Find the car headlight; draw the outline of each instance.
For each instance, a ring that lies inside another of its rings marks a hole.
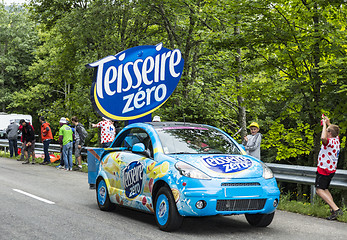
[[[272,171],[265,163],[261,162],[261,163],[263,167],[263,178],[268,179],[270,179],[274,177],[274,175]]]
[[[199,179],[210,180],[211,178],[207,175],[201,171],[194,167],[188,164],[181,161],[180,161],[175,164],[176,169],[180,172],[181,175],[191,178]]]

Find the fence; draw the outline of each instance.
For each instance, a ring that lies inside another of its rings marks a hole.
[[[295,165],[278,164],[270,163],[266,163],[272,170],[278,182],[288,182],[306,184],[311,185],[312,196],[315,191],[314,185],[316,174],[316,167],[301,166]],[[347,189],[347,170],[338,169],[336,172],[334,177],[331,182],[331,187],[338,188]],[[49,152],[60,152],[60,145],[56,144],[50,144],[49,148]],[[0,147],[6,148],[8,148],[8,139],[0,139]],[[35,150],[43,151],[43,143],[35,143]],[[18,146],[21,146],[22,142],[18,141]],[[86,155],[85,150],[82,154]]]
[[[60,145],[58,144],[50,144],[49,147],[48,151],[50,152],[59,153],[60,151]],[[9,144],[8,139],[0,139],[0,147],[3,147],[5,151],[6,151],[9,146]],[[36,142],[35,145],[35,151],[42,151],[43,153],[43,143],[40,143]],[[22,142],[18,141],[17,144],[19,149],[22,145]],[[81,154],[83,155],[87,155],[86,150],[83,150]]]

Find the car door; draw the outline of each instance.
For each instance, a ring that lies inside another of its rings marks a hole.
[[[126,147],[127,150],[112,153],[105,157],[108,159],[106,164],[112,166],[112,170],[107,172],[113,172],[114,181],[110,182],[110,197],[114,199],[119,204],[146,211],[153,212],[150,189],[149,186],[150,180],[146,174],[146,169],[154,162],[153,157],[153,149],[151,140],[148,133],[144,130],[140,128],[132,128],[123,135],[123,140],[119,141],[119,146],[113,146],[116,147]],[[132,147],[138,143],[144,143],[147,153],[135,153],[131,151]],[[109,161],[111,161],[111,165],[110,165]]]

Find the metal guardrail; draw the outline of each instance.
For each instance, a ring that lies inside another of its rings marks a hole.
[[[279,164],[269,163],[265,164],[270,167],[274,174],[278,182],[285,182],[298,183],[305,184],[313,186],[315,182],[316,172],[316,167],[301,166],[295,165]],[[330,186],[336,188],[347,189],[347,170],[338,169],[336,172],[334,177],[331,182]],[[49,152],[60,152],[60,144],[49,144]],[[5,152],[9,145],[7,139],[0,139],[0,147],[5,147]],[[35,150],[43,151],[43,143],[35,143]],[[21,146],[22,142],[18,141],[18,146],[22,147]],[[86,151],[82,151],[82,155],[86,155]]]
[[[60,153],[61,149],[60,148],[60,144],[50,144],[48,150],[49,152]],[[6,150],[9,146],[9,142],[8,139],[0,139],[0,147],[2,147]],[[35,151],[42,151],[43,153],[43,143],[35,142]],[[22,147],[22,142],[18,141],[17,142],[18,149]],[[84,149],[82,149],[82,155],[87,155],[86,150]]]
[[[316,176],[317,167],[302,166],[282,164],[266,163],[266,165],[270,167],[274,174],[277,181],[281,182],[287,182],[298,183],[310,185],[314,185]],[[337,169],[337,170],[331,182],[330,186],[336,188],[347,189],[347,170]]]

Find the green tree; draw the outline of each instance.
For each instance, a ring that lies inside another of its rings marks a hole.
[[[21,7],[16,5],[6,6],[0,2],[0,83],[1,87],[0,92],[0,97],[1,111],[17,111],[23,113],[30,113],[29,109],[21,108],[8,109],[7,106],[14,101],[12,93],[17,90],[26,85],[26,80],[25,73],[33,60],[33,52],[38,43],[38,38],[34,23],[30,21],[26,10]]]

